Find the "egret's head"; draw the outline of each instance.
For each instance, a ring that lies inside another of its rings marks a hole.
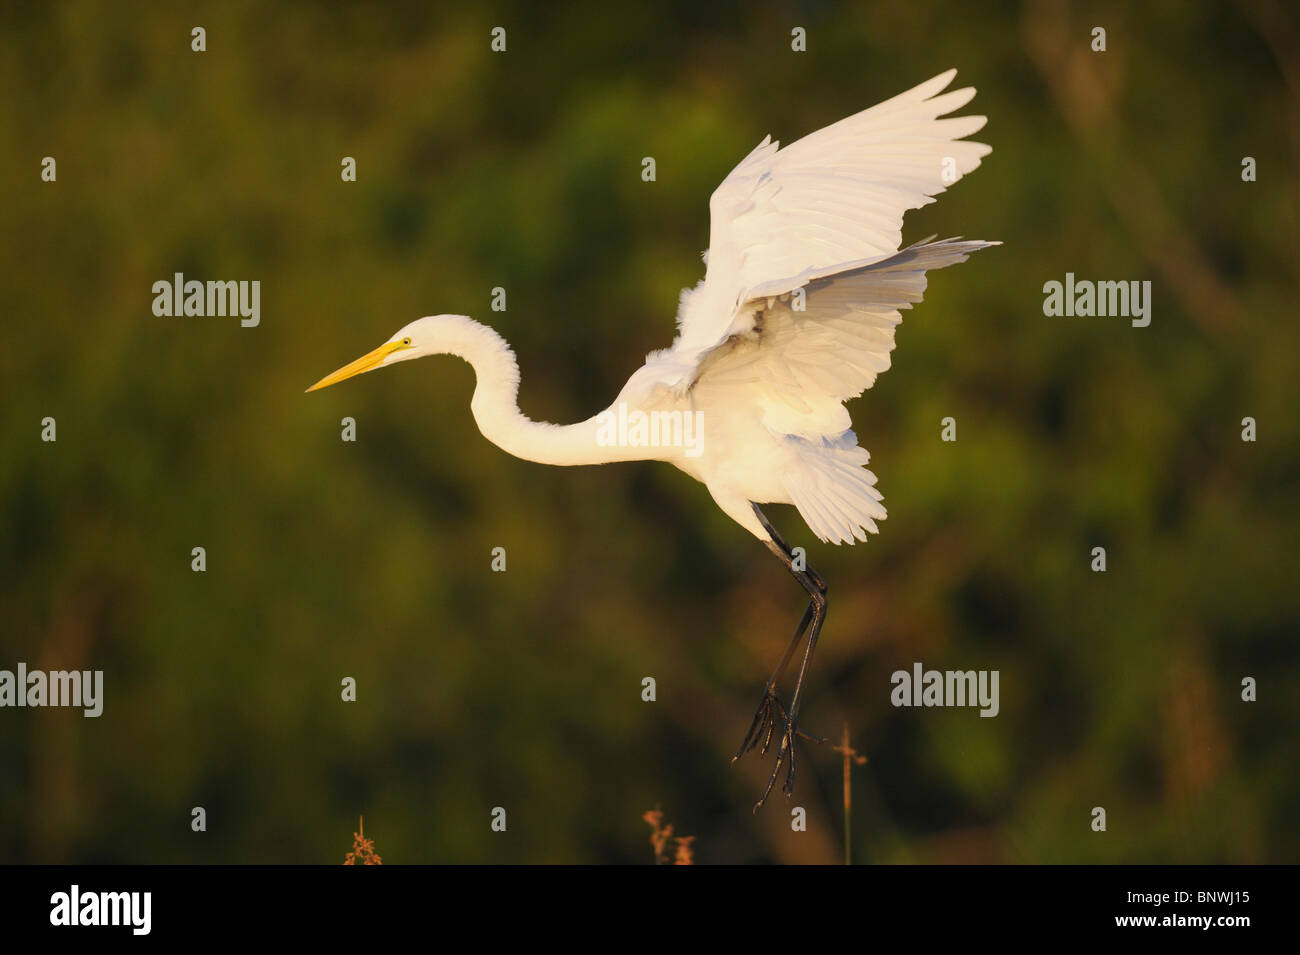
[[[421,318],[405,326],[397,332],[384,344],[323,378],[309,388],[308,392],[327,387],[359,374],[411,359],[444,352],[445,327],[450,320],[467,321],[463,316],[438,315]]]

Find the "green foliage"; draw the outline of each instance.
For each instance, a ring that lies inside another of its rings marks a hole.
[[[0,666],[105,669],[105,713],[0,710],[0,861],[335,862],[362,813],[388,862],[643,862],[645,806],[668,805],[702,861],[838,859],[840,758],[806,749],[796,802],[809,808],[809,833],[792,836],[782,799],[750,818],[763,765],[726,763],[801,605],[799,590],[755,541],[719,513],[703,488],[657,464],[550,470],[510,459],[480,438],[468,413],[469,368],[426,359],[308,396],[303,388],[422,314],[462,311],[498,327],[520,354],[523,410],[538,419],[579,420],[606,405],[646,352],[671,341],[677,291],[701,277],[710,190],[766,132],[787,142],[957,65],[995,151],[969,180],[906,220],[904,239],[959,233],[1006,243],[932,279],[925,303],[904,317],[893,367],[851,410],[891,513],[878,538],[854,549],[819,546],[788,508],[770,514],[831,584],[831,610],[804,713],[808,730],[833,735],[845,717],[868,764],[855,770],[855,859],[869,861],[1297,861],[1296,777],[1298,464],[1295,114],[1267,22],[1170,3],[1079,12],[1063,6],[813,5],[809,12],[687,3],[539,8],[220,3],[199,11],[85,1],[0,12],[0,181],[6,185],[0,264],[7,316],[0,358],[0,601],[6,622]],[[933,668],[1001,670],[1002,714],[892,708],[888,675],[918,660]],[[1042,316],[1042,284],[1065,275],[1154,281],[1153,325]],[[173,274],[262,281],[262,323],[154,317],[151,284]],[[1087,51],[1095,23],[1108,25],[1108,53]],[[808,27],[808,53],[789,52],[791,26]],[[489,29],[507,27],[508,53],[489,52]],[[190,807],[208,809],[208,833],[189,831]],[[943,416],[958,417],[958,442],[938,441]],[[1243,676],[1259,680],[1259,703],[1239,701]],[[58,183],[39,182],[44,155],[57,157]],[[489,311],[492,287],[508,288],[509,311]],[[1258,182],[1240,182],[1243,155],[1258,158]],[[339,702],[342,677],[358,680],[358,703]],[[1108,833],[1088,830],[1095,805],[1108,808]],[[1108,572],[1089,571],[1091,548],[1107,547]],[[492,547],[508,549],[507,573],[489,572]],[[339,441],[342,416],[357,418],[358,442]],[[58,419],[58,443],[39,442],[44,416]],[[357,158],[358,182],[340,182],[341,157]],[[192,26],[207,28],[207,53],[189,51]],[[1258,442],[1239,440],[1244,415],[1259,420]],[[189,571],[193,546],[207,548],[207,573]],[[496,805],[509,810],[507,833],[488,830]],[[640,702],[645,675],[658,679],[658,702]],[[657,157],[657,183],[639,179],[645,155]]]

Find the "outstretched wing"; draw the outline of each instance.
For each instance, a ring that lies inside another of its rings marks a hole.
[[[1000,243],[956,238],[937,241],[925,240],[878,261],[817,279],[790,292],[750,301],[743,310],[748,325],[703,354],[684,390],[745,392],[761,410],[762,423],[772,431],[819,440],[840,435],[852,426],[843,402],[869,389],[879,374],[889,368],[901,311],[922,300],[927,284],[926,271],[964,262],[971,253]]]
[[[821,540],[839,543],[865,539],[885,513],[873,474],[864,467],[870,455],[858,445],[844,401],[863,393],[890,364],[896,326],[901,322],[901,311],[922,299],[927,284],[926,271],[965,261],[970,253],[999,243],[974,240],[923,241],[878,261],[814,280],[794,291],[749,301],[743,309],[748,327],[705,352],[685,386],[705,406],[723,405],[753,407],[763,428],[783,450],[778,474],[790,501]]]
[[[783,149],[767,138],[718,186],[710,201],[711,229],[705,279],[683,294],[678,314],[679,335],[670,348],[651,354],[624,391],[648,399],[679,400],[689,392],[702,408],[745,409],[759,433],[770,437],[771,469],[782,485],[764,499],[792,502],[818,538],[839,543],[865,539],[885,514],[865,450],[858,446],[844,401],[862,393],[889,364],[901,311],[923,298],[927,270],[964,261],[969,253],[997,243],[958,240],[926,241],[899,251],[904,212],[923,206],[980,163],[991,147],[962,139],[983,127],[984,116],[941,118],[971,101],[973,88],[943,92],[956,74],[951,70],[896,97],[814,133]],[[734,517],[743,524],[747,493],[737,491]],[[722,504],[729,488],[709,486]]]
[[[957,73],[952,69],[908,91],[809,135],[783,149],[768,137],[734,169],[710,197],[711,227],[706,276],[696,288],[684,292],[678,314],[679,335],[671,350],[683,361],[729,337],[738,312],[751,299],[788,292],[816,278],[889,255],[900,247],[903,213],[933,201],[932,197],[977,167],[990,146],[960,139],[982,128],[985,116],[938,118],[967,104],[976,92],[972,87],[941,93]]]

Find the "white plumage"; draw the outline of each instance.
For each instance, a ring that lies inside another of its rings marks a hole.
[[[711,225],[706,276],[696,288],[683,292],[678,314],[679,336],[669,349],[651,354],[619,398],[646,407],[671,407],[675,401],[704,414],[704,459],[671,461],[706,484],[721,508],[762,540],[769,538],[749,503],[793,503],[811,530],[823,541],[850,543],[874,532],[886,513],[842,402],[863,393],[888,366],[901,310],[922,299],[928,270],[964,261],[968,253],[997,243],[949,241],[919,244],[899,253],[903,213],[934,201],[932,197],[978,166],[991,147],[959,139],[983,128],[985,116],[939,118],[967,104],[976,92],[970,87],[943,93],[957,72],[952,69],[911,90],[781,148],[768,137],[727,176],[710,199]]]
[[[921,206],[978,165],[990,146],[960,139],[984,126],[984,116],[941,118],[971,101],[973,87],[943,92],[956,74],[954,70],[782,148],[768,136],[718,186],[710,200],[711,226],[705,278],[680,296],[677,338],[669,348],[650,354],[608,410],[576,425],[560,426],[530,421],[517,409],[518,366],[503,338],[464,316],[432,316],[403,327],[387,344],[312,387],[318,388],[374,368],[430,354],[457,354],[476,366],[477,385],[472,407],[483,434],[513,454],[544,463],[567,466],[652,458],[670,462],[703,482],[724,512],[765,542],[772,538],[751,507],[755,503],[792,503],[818,539],[840,544],[866,539],[886,513],[843,402],[864,392],[888,366],[901,311],[923,298],[927,271],[963,261],[969,253],[995,243],[956,240],[926,241],[899,251],[903,213]],[[601,438],[600,423],[621,410],[662,415],[698,414],[702,426],[701,453],[690,457],[680,445],[611,444]]]
[[[797,567],[787,546],[756,505],[792,503],[818,539],[840,544],[865,539],[886,515],[866,450],[859,446],[843,402],[864,392],[889,365],[901,312],[923,299],[927,271],[964,261],[969,254],[997,242],[928,239],[900,250],[902,219],[977,167],[991,147],[962,139],[984,126],[984,116],[943,117],[971,101],[973,87],[943,92],[956,74],[953,70],[783,148],[766,137],[721,183],[710,199],[711,228],[705,278],[680,296],[677,337],[669,348],[650,354],[608,409],[583,422],[562,426],[529,420],[517,408],[519,372],[512,350],[496,332],[464,316],[439,314],[412,322],[379,348],[320,381],[310,391],[369,370],[429,354],[457,354],[475,367],[476,387],[470,408],[483,435],[515,456],[547,464],[581,465],[645,459],[668,461],[705,484],[720,508],[776,552],[810,596],[809,609],[771,681],[741,751],[769,741],[778,722],[785,725],[768,792],[787,753],[791,790],[800,689],[826,610],[826,586],[815,572]],[[646,432],[621,428],[635,416],[670,422],[699,421],[698,445],[645,439]],[[776,698],[775,686],[806,630],[809,634],[798,684],[788,711]]]

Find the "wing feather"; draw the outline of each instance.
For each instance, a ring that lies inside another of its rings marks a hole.
[[[751,298],[783,293],[823,275],[843,271],[847,264],[876,260],[899,249],[903,213],[926,204],[962,176],[975,169],[991,147],[962,139],[984,126],[984,116],[940,117],[966,105],[975,94],[973,87],[944,92],[957,71],[950,70],[908,91],[813,133],[784,148],[767,136],[721,183],[710,199],[711,231],[705,278],[695,289],[684,291],[678,314],[679,334],[673,349],[683,356],[711,348],[728,336],[739,309]]]
[[[900,251],[902,219],[977,167],[991,147],[964,139],[984,126],[984,116],[944,117],[971,102],[974,88],[946,91],[957,71],[950,70],[895,97],[813,133],[784,148],[768,136],[731,171],[710,198],[711,228],[704,280],[681,295],[677,338],[670,348],[652,354],[620,395],[645,402],[679,402],[688,395],[702,407],[742,411],[753,431],[771,437],[773,470],[785,495],[761,500],[789,500],[820,539],[843,544],[865,539],[886,515],[866,450],[858,446],[844,402],[868,389],[889,366],[902,310],[923,299],[927,271],[964,261],[969,253],[998,243],[955,239],[921,242]],[[729,497],[709,484],[719,502]]]
[[[874,474],[864,468],[870,455],[858,445],[844,401],[863,393],[889,365],[902,310],[921,300],[927,284],[926,271],[965,261],[970,253],[999,243],[976,240],[949,239],[915,244],[885,259],[813,281],[792,292],[747,303],[754,316],[749,332],[734,334],[706,354],[686,388],[697,393],[702,404],[730,403],[755,407],[762,426],[785,450],[780,476],[789,498],[819,539],[841,543],[863,540],[885,516]],[[802,293],[802,309],[795,299]]]

